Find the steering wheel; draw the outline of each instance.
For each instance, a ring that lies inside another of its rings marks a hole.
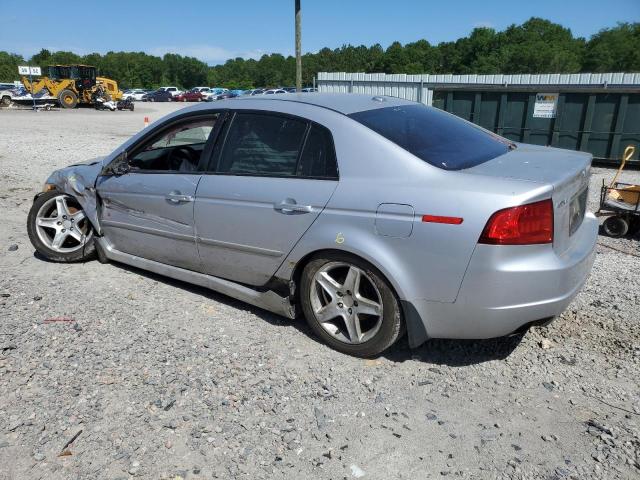
[[[197,154],[196,150],[191,147],[187,146],[177,146],[172,149],[168,155],[167,162],[171,170],[174,170],[178,171],[185,160],[193,165],[193,161],[197,158]]]

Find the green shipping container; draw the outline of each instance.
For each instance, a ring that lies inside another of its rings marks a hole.
[[[630,163],[640,166],[640,94],[637,90],[633,91],[606,89],[578,91],[547,90],[546,94],[553,93],[558,94],[555,104],[555,114],[548,118],[541,117],[537,108],[544,99],[537,94],[544,94],[546,90],[529,88],[525,90],[515,91],[499,87],[471,90],[469,87],[435,88],[433,94],[433,105],[479,125],[514,141],[590,152],[594,157],[594,163],[619,164],[624,149],[629,145],[636,145],[636,151]]]

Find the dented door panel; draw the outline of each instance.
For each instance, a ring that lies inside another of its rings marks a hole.
[[[130,173],[120,176],[101,177],[97,184],[97,190],[101,200],[100,222],[105,236],[116,250],[149,259],[192,270],[200,270],[200,264],[195,242],[193,218],[193,202],[200,175],[188,174],[179,174]]]

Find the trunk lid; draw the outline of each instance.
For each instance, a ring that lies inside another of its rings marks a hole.
[[[572,236],[581,224],[585,214],[592,155],[587,153],[519,143],[515,149],[504,155],[466,170],[466,173],[505,178],[509,178],[549,185],[553,188],[552,198],[554,206],[554,250],[558,253],[564,252],[571,246]]]

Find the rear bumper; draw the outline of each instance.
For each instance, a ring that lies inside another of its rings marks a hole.
[[[592,267],[598,230],[598,221],[592,213],[587,213],[581,226],[574,234],[572,246],[561,255],[556,254],[551,245],[509,246],[478,245],[473,254],[455,302],[447,303],[415,299],[403,303],[408,306],[405,311],[413,310],[413,330],[418,316],[429,338],[483,339],[507,335],[532,322],[559,315],[565,310],[584,284]]]

